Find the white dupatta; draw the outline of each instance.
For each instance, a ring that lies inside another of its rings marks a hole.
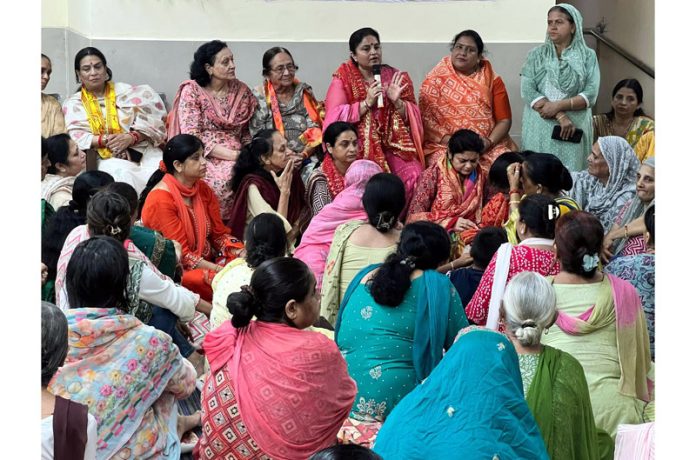
[[[499,312],[509,273],[511,256],[513,245],[509,243],[503,243],[497,251],[496,264],[491,291],[490,301],[488,307],[488,314],[485,327],[497,331],[500,314]],[[555,240],[543,238],[528,238],[518,244],[528,246],[543,245],[553,246]]]

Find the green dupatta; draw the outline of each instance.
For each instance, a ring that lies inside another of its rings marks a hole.
[[[613,459],[613,442],[606,431],[596,429],[588,388],[583,369],[579,362],[568,353],[549,346],[543,346],[536,372],[526,395],[528,405],[537,422],[549,455],[551,459],[588,460]]]
[[[176,253],[173,242],[167,239],[160,233],[147,227],[139,226],[132,226],[130,234],[130,238],[138,249],[144,253],[161,273],[176,281],[177,267],[177,260]]]

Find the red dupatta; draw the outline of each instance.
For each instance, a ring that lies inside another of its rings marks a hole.
[[[186,187],[170,174],[166,173],[162,180],[166,184],[173,199],[184,227],[189,246],[197,256],[202,257],[207,239],[208,235],[207,217],[205,205],[199,194],[200,185],[200,181],[196,181],[193,187]],[[194,217],[192,220],[188,210],[188,206],[184,202],[183,197],[191,198]]]
[[[437,182],[437,194],[427,218],[419,218],[417,213],[409,216],[409,221],[422,220],[430,220],[434,222],[440,222],[449,218],[446,229],[452,228],[460,216],[480,223],[485,176],[479,165],[475,168],[476,177],[475,181],[471,181],[471,175],[465,179],[464,184],[461,183],[460,175],[452,166],[447,155],[443,155],[438,161],[434,167],[438,169]]]
[[[322,143],[322,127],[324,112],[322,104],[318,102],[307,86],[303,91],[303,104],[310,118],[319,127],[311,127],[304,131],[300,136],[300,141],[310,147],[314,147]],[[285,136],[284,125],[276,93],[272,84],[266,78],[263,85],[265,100],[271,112],[275,128],[279,131],[281,135]],[[296,85],[302,84],[296,77],[293,82]]]
[[[385,149],[392,149],[395,154],[407,161],[418,159],[423,164],[423,155],[421,146],[413,140],[409,124],[400,115],[393,104],[388,98],[384,96],[384,107],[380,109],[374,108],[368,111],[357,125],[361,154],[358,158],[374,161],[386,172],[390,171],[385,155]],[[350,60],[341,64],[333,76],[341,81],[346,96],[349,104],[357,103],[365,99],[367,95],[367,89],[365,81],[356,64]],[[408,74],[404,73],[404,82],[406,86],[401,95],[401,100],[417,105],[412,82]],[[381,74],[384,82],[391,82],[395,73],[395,69],[383,64]]]

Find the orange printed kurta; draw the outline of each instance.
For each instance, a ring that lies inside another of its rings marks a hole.
[[[481,60],[480,69],[468,77],[454,70],[450,57],[446,56],[428,73],[420,89],[419,103],[424,127],[424,151],[429,165],[438,160],[447,150],[447,145],[440,142],[442,138],[460,129],[469,129],[487,138],[498,121],[512,118],[511,110],[507,92],[503,81],[493,70],[489,60]],[[517,150],[517,146],[508,135],[481,156],[480,163],[486,173],[495,159],[504,152]]]

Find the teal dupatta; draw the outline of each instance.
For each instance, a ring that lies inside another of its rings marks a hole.
[[[442,358],[447,332],[447,321],[442,319],[449,317],[450,292],[453,288],[448,278],[434,270],[425,270],[423,274],[424,280],[416,294],[418,300],[417,304],[413,351],[413,359],[416,375],[419,383],[426,379]],[[378,268],[382,264],[372,264],[360,271],[352,280],[342,300],[337,316],[335,327],[335,341],[338,343],[343,313],[346,306],[354,291],[360,284],[365,275]]]

